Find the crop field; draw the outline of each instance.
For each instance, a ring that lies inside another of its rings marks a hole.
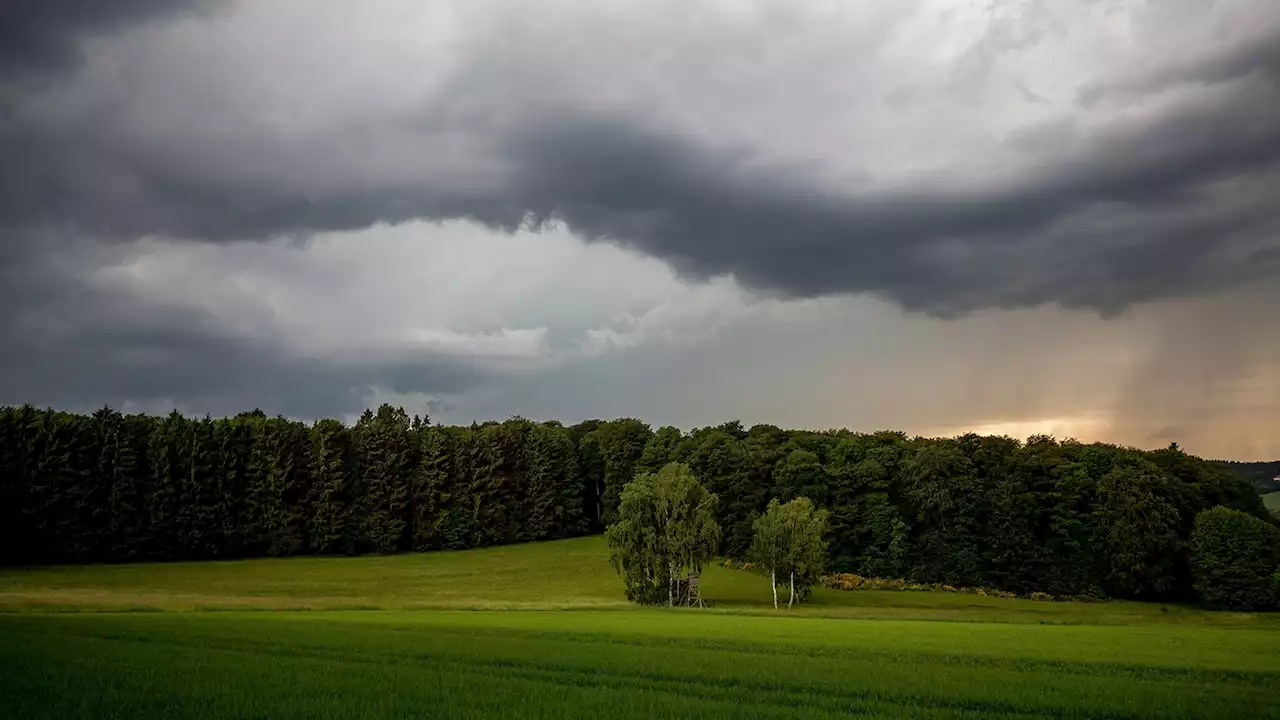
[[[358,558],[303,558],[206,563],[0,570],[0,717],[290,718],[439,717],[622,718],[689,717],[1280,718],[1280,626],[1272,615],[1208,612],[1189,607],[1131,603],[1058,603],[921,592],[820,590],[803,610],[772,610],[766,582],[746,572],[713,567],[703,578],[711,609],[639,609],[626,605],[599,538],[459,552]]]

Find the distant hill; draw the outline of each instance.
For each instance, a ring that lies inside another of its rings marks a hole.
[[[1233,471],[1249,480],[1262,494],[1280,491],[1280,466],[1280,460],[1267,462],[1251,462],[1215,461],[1220,465]]]

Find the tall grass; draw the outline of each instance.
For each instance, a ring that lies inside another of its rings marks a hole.
[[[1194,627],[1101,628],[772,618],[642,611],[635,612],[241,613],[0,616],[0,716],[20,718],[115,717],[215,718],[516,717],[549,718],[757,717],[1176,718],[1279,718],[1280,662],[1274,631]]]
[[[599,537],[423,555],[12,569],[0,570],[0,642],[0,718],[317,718],[418,717],[633,718],[674,717],[739,718],[911,717],[932,718],[1280,718],[1280,626],[1275,615],[1212,613],[1192,607],[1131,603],[1059,603],[942,593],[818,589],[810,606],[775,612],[765,580],[744,571],[712,567],[702,577],[711,609],[640,609],[626,603]]]

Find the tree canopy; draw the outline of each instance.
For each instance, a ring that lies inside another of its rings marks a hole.
[[[1220,505],[1273,525],[1253,484],[1220,463],[1206,461],[1172,446],[1152,451],[1036,436],[1023,441],[1002,437],[912,438],[901,432],[800,431],[732,422],[686,431],[668,427],[655,432],[637,419],[589,420],[569,427],[519,418],[461,426],[435,425],[389,405],[369,410],[352,426],[330,419],[309,424],[254,411],[223,418],[123,414],[106,408],[89,415],[26,407],[0,407],[0,562],[8,564],[221,558],[309,553],[356,553],[465,548],[599,532],[619,513],[623,486],[638,473],[657,473],[678,462],[717,500],[713,512],[724,556],[746,558],[755,538],[754,523],[775,498],[781,503],[803,496],[828,513],[826,562],[831,571],[933,583],[991,587],[1020,592],[1160,599],[1196,598],[1192,540],[1198,513]]]
[[[622,488],[616,521],[606,531],[612,563],[624,580],[627,597],[636,602],[648,604],[666,603],[672,605],[683,601],[683,580],[688,572],[699,572],[715,554],[721,532],[715,520],[716,496],[708,492],[694,477],[686,465],[670,462],[655,473],[642,473]]]
[[[1280,597],[1280,529],[1249,515],[1223,507],[1215,507],[1199,513],[1196,518],[1192,542],[1192,562],[1196,588],[1201,598],[1211,605],[1238,610],[1264,610],[1277,608]]]
[[[751,560],[768,570],[773,593],[774,607],[778,606],[777,588],[780,579],[789,587],[788,608],[797,600],[803,601],[824,571],[827,563],[827,543],[824,538],[827,532],[827,511],[816,509],[808,498],[801,496],[781,505],[777,499],[771,500],[764,513],[753,522],[754,535],[750,553]]]

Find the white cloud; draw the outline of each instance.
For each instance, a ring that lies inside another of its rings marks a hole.
[[[155,308],[180,309],[206,316],[216,331],[270,345],[289,355],[338,361],[362,355],[429,353],[457,356],[515,371],[536,369],[550,363],[646,345],[687,344],[709,340],[729,326],[761,318],[801,317],[816,301],[783,301],[752,296],[727,276],[699,283],[681,280],[663,263],[612,246],[584,244],[562,228],[504,236],[462,221],[442,224],[410,223],[355,232],[321,234],[304,243],[281,240],[268,243],[203,244],[153,239],[131,245],[92,275],[97,287]]]
[[[464,334],[453,331],[417,327],[405,329],[404,339],[408,347],[474,358],[536,358],[547,354],[546,337],[546,328],[503,329],[495,333]]]
[[[801,427],[898,428],[925,434],[953,434],[967,430],[1024,436],[1038,432],[1151,445],[1166,431],[1191,449],[1223,456],[1268,453],[1266,431],[1280,403],[1280,370],[1261,330],[1268,320],[1253,310],[1271,303],[1266,288],[1206,301],[1152,304],[1111,320],[1064,310],[987,311],[953,323],[912,316],[879,301],[858,297],[787,301],[747,293],[728,276],[697,283],[680,280],[664,264],[614,247],[584,244],[562,229],[505,236],[465,223],[413,224],[321,235],[304,244],[287,242],[208,245],[152,240],[127,247],[94,275],[98,288],[128,298],[133,307],[187,310],[205,317],[221,333],[298,357],[349,367],[371,358],[412,363],[414,357],[452,356],[499,373],[483,384],[455,392],[370,385],[361,393],[367,403],[394,402],[450,423],[522,415],[571,422],[594,416],[633,415],[686,427],[733,418]],[[140,399],[139,407],[167,409],[174,401]],[[1213,418],[1213,428],[1195,418]]]

